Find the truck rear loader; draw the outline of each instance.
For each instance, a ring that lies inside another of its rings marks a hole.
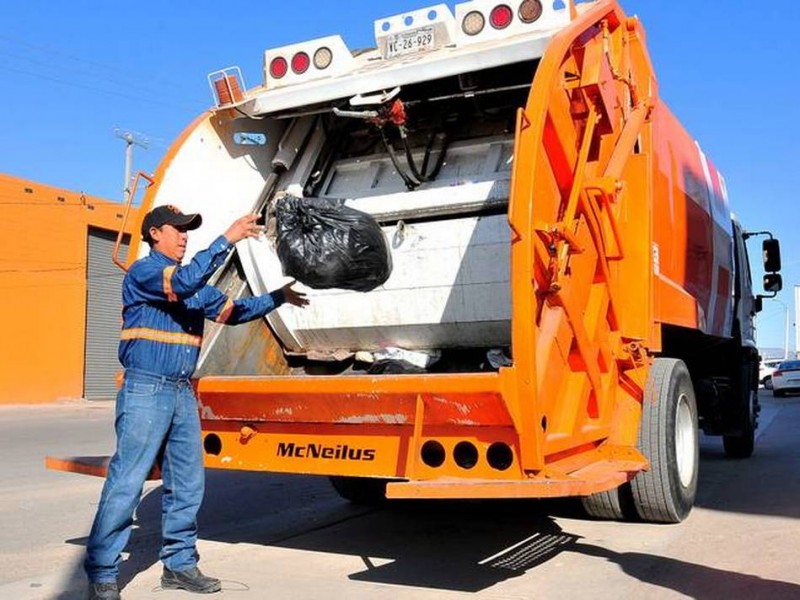
[[[203,214],[205,226],[191,235],[187,255],[207,246],[225,225],[248,210],[264,215],[268,234],[239,242],[234,257],[212,280],[231,297],[264,293],[286,282],[271,226],[276,202],[287,195],[307,200],[336,199],[375,218],[390,247],[392,270],[387,281],[370,292],[308,288],[310,307],[283,306],[262,321],[236,327],[209,324],[196,376],[207,467],[327,475],[341,495],[357,503],[406,498],[531,498],[580,496],[590,516],[677,523],[688,515],[696,494],[699,457],[698,431],[722,436],[727,455],[740,458],[752,454],[758,411],[758,357],[753,320],[763,298],[753,293],[745,231],[730,212],[725,179],[661,99],[642,24],[610,0],[578,4],[533,0],[474,0],[454,6],[436,5],[375,21],[375,48],[352,53],[337,34],[266,51],[262,84],[248,88],[236,66],[209,74],[215,105],[185,129],[148,182],[141,212],[165,203]],[[781,288],[778,241],[768,235],[763,245],[767,292]],[[131,258],[147,254],[147,244],[131,245]]]

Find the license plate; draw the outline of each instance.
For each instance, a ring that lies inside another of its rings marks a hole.
[[[387,58],[392,58],[409,54],[431,50],[435,48],[434,27],[424,27],[409,31],[400,33],[387,37]]]

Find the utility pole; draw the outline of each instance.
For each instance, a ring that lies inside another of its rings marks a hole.
[[[787,360],[789,357],[789,343],[790,325],[789,306],[782,301],[776,298],[771,298],[776,302],[781,305],[784,309],[785,326],[783,351],[783,360]]]
[[[800,285],[795,285],[794,288],[795,314],[795,358],[800,357],[800,327],[798,327],[798,323],[800,323]]]
[[[125,176],[123,190],[123,201],[127,203],[130,195],[131,173],[133,157],[133,146],[137,145],[146,150],[149,145],[149,140],[144,136],[135,132],[122,132],[119,128],[115,128],[115,136],[125,141],[126,145]]]

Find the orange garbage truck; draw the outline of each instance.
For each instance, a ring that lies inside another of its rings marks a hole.
[[[285,283],[287,271],[280,255],[280,202],[354,209],[380,226],[388,252],[390,276],[367,292],[336,285],[309,287],[310,307],[283,306],[259,322],[233,327],[209,326],[196,376],[206,467],[324,475],[343,497],[358,502],[408,498],[490,499],[580,496],[590,516],[678,523],[691,511],[697,487],[700,431],[722,437],[729,457],[751,455],[758,413],[758,363],[754,321],[763,296],[753,292],[745,231],[730,211],[725,179],[660,98],[641,23],[612,0],[575,4],[533,0],[473,0],[450,7],[442,3],[375,21],[375,48],[352,53],[338,34],[265,51],[261,84],[249,88],[235,66],[208,75],[215,106],[197,118],[171,147],[144,192],[143,210],[170,203],[203,215],[205,226],[191,235],[188,255],[210,243],[223,225],[249,210],[263,214],[267,228],[262,238],[244,240],[212,282],[232,297],[264,293]],[[779,244],[767,231],[763,233],[764,288],[773,294],[781,288]],[[148,252],[142,243],[128,252],[133,259]]]

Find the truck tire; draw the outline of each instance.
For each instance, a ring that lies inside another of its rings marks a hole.
[[[631,482],[634,506],[641,519],[648,522],[677,523],[686,518],[691,510],[696,494],[699,459],[698,420],[696,402],[693,386],[687,367],[680,359],[656,358],[650,370],[643,400],[642,419],[639,435],[639,448],[650,461],[650,469],[637,475]]]
[[[750,457],[753,454],[755,445],[755,432],[751,421],[749,425],[745,426],[745,430],[742,434],[734,435],[723,435],[723,445],[726,456],[738,459]]]
[[[372,506],[381,504],[386,502],[385,492],[388,480],[383,479],[360,477],[336,476],[331,476],[329,479],[333,487],[339,496],[355,504]]]
[[[581,498],[582,505],[585,511],[589,516],[600,519],[615,520],[631,520],[636,517],[636,512],[633,506],[631,488],[628,482],[614,489],[597,493]]]
[[[741,432],[730,435],[723,435],[723,445],[726,455],[730,458],[739,459],[748,458],[753,454],[755,447],[755,433],[757,426],[758,400],[757,391],[751,389],[751,378],[747,364],[743,364],[741,371],[742,375],[741,388],[747,395],[746,403],[743,408]]]

